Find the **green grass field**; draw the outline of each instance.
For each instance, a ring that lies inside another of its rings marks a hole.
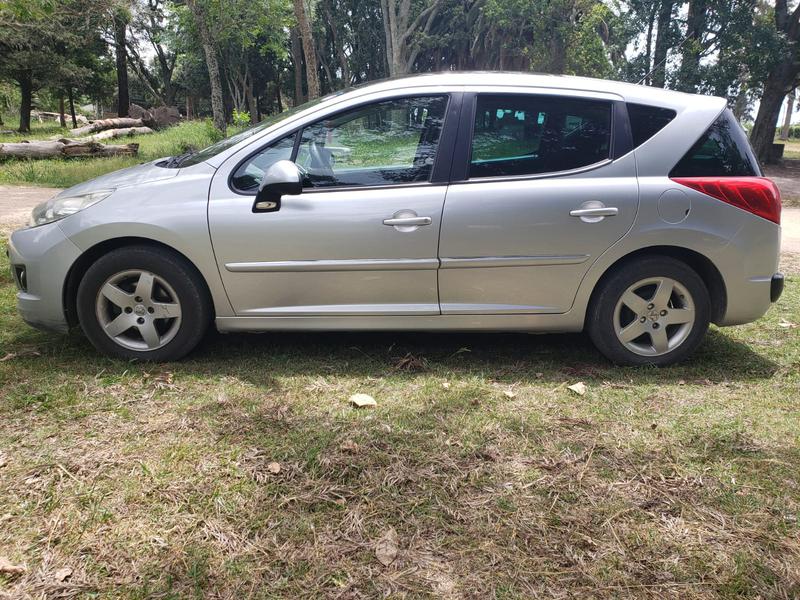
[[[208,123],[201,121],[189,121],[154,134],[109,140],[109,144],[123,144],[133,142],[140,144],[138,157],[30,160],[7,160],[0,163],[0,184],[37,185],[55,187],[68,187],[103,174],[162,157],[176,155],[194,149],[202,149],[219,139],[219,135]],[[34,122],[31,134],[12,134],[0,135],[0,143],[49,138],[57,135],[69,137],[68,130],[63,129],[52,123],[39,124]],[[230,135],[236,130],[229,130]]]
[[[800,393],[800,298],[796,277],[790,278],[784,298],[757,324],[711,332],[698,354],[687,364],[669,369],[612,368],[582,336],[387,334],[327,334],[209,335],[200,349],[183,362],[163,366],[120,362],[100,357],[78,332],[65,338],[32,330],[18,318],[5,252],[0,248],[0,554],[26,571],[18,576],[0,576],[0,593],[10,597],[141,598],[364,598],[381,597],[498,598],[561,597],[786,598],[800,596]],[[376,546],[391,534],[397,557],[386,567],[376,557]],[[358,391],[376,398],[376,409],[352,409],[347,398]],[[581,397],[566,387],[580,380],[589,390]]]

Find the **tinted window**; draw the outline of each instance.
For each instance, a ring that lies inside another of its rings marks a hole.
[[[560,97],[511,95],[506,96],[480,95],[477,101],[469,177],[511,176],[564,171],[596,163],[609,157],[611,133],[611,106],[608,102]]]
[[[428,181],[432,170],[447,103],[445,95],[399,99],[372,104],[339,114],[309,126],[303,130],[296,162],[305,169],[304,186],[312,187],[384,185]]]
[[[717,176],[757,176],[761,173],[746,136],[743,130],[727,108],[670,172],[670,177]]]
[[[231,180],[234,188],[241,191],[253,191],[257,190],[266,170],[274,163],[279,160],[290,160],[295,140],[295,134],[291,134],[269,146],[240,165],[233,175]]]
[[[634,149],[649,139],[668,124],[676,115],[675,110],[645,105],[628,103],[627,108],[631,127]]]

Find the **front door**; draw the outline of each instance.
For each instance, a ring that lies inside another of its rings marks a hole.
[[[451,184],[445,205],[440,243],[441,270],[438,276],[442,314],[541,313],[561,313],[569,311],[582,278],[596,258],[630,230],[639,202],[633,153],[618,138],[628,130],[618,126],[617,107],[612,100],[540,94],[477,95],[471,125],[461,130],[472,130],[471,151],[465,155],[462,179]],[[615,141],[612,131],[619,132]]]
[[[226,290],[237,316],[425,315],[439,314],[437,283],[437,251],[441,214],[447,186],[430,182],[448,101],[447,96],[421,96],[376,102],[331,115],[261,149],[232,169],[220,169],[212,183],[209,206],[209,221],[212,243]],[[265,170],[278,159],[292,158],[304,172],[304,190],[300,196],[284,196],[279,212],[253,213],[254,194]]]

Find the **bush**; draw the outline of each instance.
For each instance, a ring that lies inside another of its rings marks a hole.
[[[232,121],[234,126],[243,127],[249,125],[251,120],[249,112],[245,111],[239,111],[236,109],[234,109],[232,115]]]

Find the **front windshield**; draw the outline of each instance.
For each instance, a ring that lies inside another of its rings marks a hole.
[[[346,90],[341,90],[288,109],[282,112],[267,117],[258,124],[234,135],[219,141],[204,149],[192,154],[181,160],[178,166],[183,167],[195,165],[205,161],[230,148],[242,141],[287,118],[302,111],[331,98],[343,94]]]

